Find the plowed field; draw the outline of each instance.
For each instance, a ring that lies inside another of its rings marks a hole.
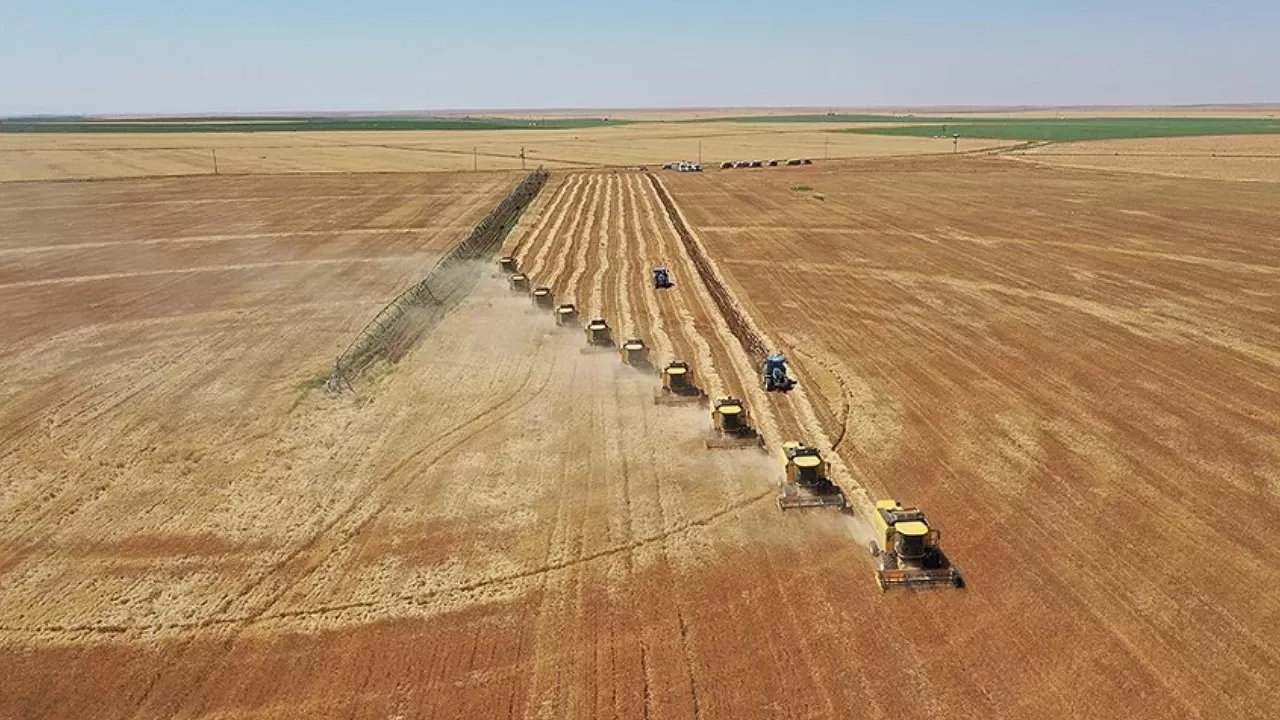
[[[1280,659],[1271,627],[1280,615],[1280,546],[1269,531],[1280,519],[1280,332],[1280,193],[1271,186],[1109,175],[974,157],[686,175],[557,173],[506,244],[538,286],[652,345],[654,364],[685,358],[708,393],[743,396],[771,447],[793,437],[821,446],[857,509],[884,492],[927,508],[970,589],[881,595],[872,580],[865,525],[835,512],[781,513],[773,502],[778,468],[763,452],[705,450],[706,409],[655,406],[656,375],[623,367],[614,352],[585,353],[581,329],[562,329],[489,276],[394,368],[374,368],[351,394],[332,398],[308,386],[347,337],[515,183],[513,176],[364,177],[147,183],[7,187],[0,196],[6,324],[0,458],[0,717],[1005,717],[1009,718],[1270,716]],[[787,351],[801,386],[785,396],[763,394],[739,335]],[[676,286],[654,292],[649,270],[668,265]],[[716,288],[742,322],[731,328]]]

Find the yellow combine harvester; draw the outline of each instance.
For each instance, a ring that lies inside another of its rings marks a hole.
[[[536,307],[547,309],[552,309],[554,305],[552,293],[550,288],[544,286],[535,288],[531,294],[532,301]]]
[[[963,589],[964,581],[958,566],[953,566],[940,547],[940,531],[930,528],[924,511],[913,507],[904,507],[895,499],[876,501],[873,521],[877,537],[883,544],[883,548],[874,540],[870,545],[871,554],[877,561],[876,580],[882,591],[894,587],[923,587],[947,585]]]
[[[706,401],[706,394],[694,384],[691,370],[687,362],[679,361],[672,361],[662,371],[662,384],[660,389],[655,395],[654,400],[655,404],[676,405]]]
[[[498,263],[500,270],[509,275],[518,273],[518,262],[516,258],[512,256],[504,256],[499,258]]]
[[[632,338],[625,341],[620,348],[620,355],[623,362],[630,366],[639,368],[648,366],[648,349],[643,340],[636,338]]]
[[[779,454],[784,473],[777,502],[781,510],[829,507],[844,509],[847,505],[843,492],[828,476],[827,464],[818,450],[795,441],[784,442]]]
[[[610,329],[606,321],[602,318],[597,318],[590,321],[587,325],[585,329],[588,345],[595,348],[603,348],[613,346]]]
[[[555,311],[555,321],[558,326],[569,326],[577,323],[578,319],[578,312],[576,306],[571,303],[566,303],[558,306]]]
[[[517,292],[528,292],[530,283],[528,276],[522,273],[515,273],[510,276],[509,281],[511,290]]]
[[[716,400],[711,413],[713,426],[712,437],[707,439],[705,444],[708,449],[731,449],[755,447],[763,447],[763,440],[758,433],[749,423],[749,416],[745,405],[735,397],[721,397]]]

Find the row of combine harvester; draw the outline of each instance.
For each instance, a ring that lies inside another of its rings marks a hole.
[[[882,590],[898,587],[965,586],[961,572],[942,551],[939,531],[930,526],[924,511],[889,499],[876,501],[871,519],[877,538],[868,546],[876,564],[876,581]],[[711,428],[704,445],[709,449],[765,449],[764,440],[752,424],[746,403],[735,397],[723,396],[709,403],[707,394],[696,385],[692,367],[686,362],[675,359],[660,370],[661,384],[653,399],[659,405],[710,404]],[[828,465],[818,449],[796,441],[782,442],[778,457],[783,470],[776,502],[781,510],[832,508],[844,513],[853,513],[840,486],[829,478]],[[531,287],[531,279],[519,271],[517,259],[506,255],[499,259],[500,270],[507,275],[511,291],[529,295],[535,307],[553,312],[556,326],[569,327],[580,324],[578,308],[571,303],[555,305],[550,287]],[[784,354],[767,354],[761,365],[761,387],[767,392],[787,392],[796,386],[796,380],[790,375]],[[606,319],[593,317],[584,326],[587,345],[583,353],[608,351],[616,346]],[[637,369],[652,369],[646,344],[640,338],[630,338],[617,345],[622,362]],[[669,268],[660,267],[653,269],[653,285],[656,291],[673,287]]]

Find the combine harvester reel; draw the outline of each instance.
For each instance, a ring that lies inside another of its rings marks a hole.
[[[610,329],[606,321],[602,318],[597,318],[590,321],[585,329],[588,346],[580,351],[584,354],[604,351],[613,346],[613,342]]]
[[[576,325],[578,321],[578,312],[576,306],[571,303],[565,303],[558,306],[555,310],[555,321],[557,326],[563,327]]]
[[[940,547],[940,531],[930,528],[925,513],[916,507],[904,507],[895,499],[877,501],[873,520],[877,536],[883,543],[883,548],[874,540],[870,545],[870,553],[877,561],[876,580],[882,591],[897,587],[929,587],[948,586],[963,589],[965,582],[959,568],[952,564]]]
[[[660,405],[679,405],[708,402],[706,394],[694,384],[691,370],[687,362],[679,361],[672,361],[662,371],[662,384],[660,390],[655,394],[654,403]]]
[[[733,397],[721,397],[716,400],[711,413],[712,421],[712,436],[706,440],[705,446],[709,449],[763,448],[764,444],[763,439],[750,424],[747,409],[741,401]]]
[[[827,465],[818,450],[793,441],[783,443],[780,456],[783,467],[784,476],[777,499],[780,510],[832,507],[843,510],[847,507],[847,501],[838,485],[830,480],[827,473]]]
[[[655,289],[665,289],[673,287],[669,269],[665,267],[658,267],[653,270],[653,281]]]
[[[509,278],[510,289],[514,292],[525,293],[529,292],[530,286],[530,282],[528,276],[522,273],[514,273]]]
[[[778,353],[769,355],[764,360],[762,366],[761,383],[764,390],[771,392],[787,392],[795,386],[796,381],[789,376],[785,356]]]
[[[531,300],[536,308],[551,310],[554,306],[553,296],[550,288],[543,286],[534,289],[531,294]]]
[[[647,369],[651,367],[648,355],[648,349],[643,340],[636,338],[627,339],[621,346],[620,355],[623,363],[631,367],[639,369]]]

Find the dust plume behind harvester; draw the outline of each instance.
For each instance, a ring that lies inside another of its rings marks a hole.
[[[707,395],[695,384],[692,370],[687,362],[679,361],[673,361],[661,370],[662,382],[661,387],[656,393],[654,399],[655,404],[676,405],[698,403],[706,403]]]
[[[528,276],[522,273],[514,273],[509,278],[509,283],[510,289],[514,292],[524,293],[529,291],[530,283]]]
[[[531,294],[531,300],[536,307],[550,310],[555,306],[551,289],[545,286],[541,286],[534,289]]]
[[[564,303],[556,307],[555,312],[555,321],[558,326],[569,326],[577,323],[579,315],[576,306],[572,303]]]
[[[727,396],[716,399],[711,412],[712,432],[705,444],[708,449],[763,448],[763,439],[750,423],[748,411],[742,401],[733,397]]]
[[[895,499],[876,501],[873,522],[877,540],[870,543],[870,553],[877,560],[876,581],[882,590],[898,587],[922,587],[941,586],[964,587],[964,580],[959,568],[952,564],[940,547],[940,532],[930,526],[924,511],[914,507],[904,507]]]
[[[847,502],[841,488],[828,478],[828,466],[818,450],[795,441],[784,442],[780,451],[783,474],[777,501],[781,510],[829,507],[843,509],[847,507]]]

